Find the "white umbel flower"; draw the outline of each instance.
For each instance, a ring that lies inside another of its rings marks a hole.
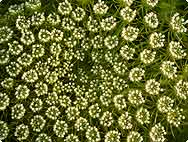
[[[29,135],[29,127],[27,125],[23,124],[19,125],[16,127],[15,133],[14,131],[14,136],[16,136],[19,141],[21,141],[26,140]]]
[[[31,24],[30,20],[26,19],[26,17],[24,16],[20,16],[20,14],[16,20],[16,27],[17,29],[22,31],[23,30],[29,29]]]
[[[160,83],[156,81],[154,80],[156,79],[149,79],[151,80],[147,80],[145,84],[145,88],[146,92],[152,95],[156,95],[159,94],[160,90],[161,92]]]
[[[154,7],[158,4],[159,0],[146,0],[146,4],[147,4],[152,7]]]
[[[0,121],[0,141],[1,141],[7,138],[8,135],[10,130],[9,129],[6,122],[2,121]]]
[[[184,50],[181,44],[180,46],[180,42],[175,41],[171,41],[169,44],[169,51],[173,58],[174,57],[176,59],[181,59],[187,56],[187,53],[185,52],[185,48]]]
[[[165,135],[167,134],[165,130],[164,126],[161,125],[161,123],[157,123],[159,124],[155,124],[151,129],[149,133],[150,138],[152,141],[153,142],[165,142],[166,140]]]
[[[42,117],[44,116],[38,115],[36,115],[31,119],[30,124],[33,130],[33,131],[37,132],[41,132],[44,127],[46,123],[46,120]]]
[[[124,58],[122,59],[128,60],[133,59],[134,53],[135,53],[135,49],[128,46],[129,45],[123,45],[125,46],[121,47],[120,51],[120,55]]]
[[[171,124],[176,127],[180,127],[179,126],[185,118],[185,116],[181,113],[183,113],[183,109],[181,107],[181,110],[178,106],[177,108],[173,109],[169,112],[167,114],[167,122]]]
[[[9,96],[5,93],[1,93],[0,91],[0,111],[3,111],[4,110],[9,106],[10,100]],[[0,135],[1,136],[1,133]],[[0,139],[1,141],[1,138]]]
[[[23,45],[19,44],[19,42],[17,41],[13,41],[12,43],[8,43],[9,49],[9,53],[13,55],[19,55],[23,50]]]
[[[161,33],[160,33],[155,32],[151,34],[149,38],[149,43],[151,47],[155,49],[158,48],[164,47],[165,37],[165,35]]]
[[[8,26],[2,26],[4,27],[0,27],[0,44],[4,42],[8,41],[12,38],[13,32]]]
[[[127,138],[127,142],[142,142],[143,140],[143,136],[142,138],[141,134],[136,131],[130,131],[128,134]]]
[[[134,89],[135,90],[130,90],[128,93],[128,101],[133,105],[138,106],[144,103],[145,103],[144,97],[142,96],[142,92],[140,90]]]
[[[177,67],[175,66],[175,62],[167,61],[163,61],[160,67],[161,72],[162,70],[163,76],[164,74],[167,78],[172,79],[176,78],[177,76]]]
[[[101,141],[101,139],[99,131],[95,126],[93,127],[90,126],[86,131],[85,135],[86,135],[87,140],[91,142],[97,142]]]
[[[127,26],[129,27],[123,28],[121,35],[121,36],[124,40],[132,42],[133,41],[137,39],[139,33],[139,29],[132,26]]]
[[[31,102],[29,107],[34,113],[41,110],[43,107],[43,101],[39,98],[33,98],[33,100]]]
[[[100,26],[102,29],[102,30],[106,31],[110,31],[115,28],[117,24],[116,20],[117,19],[112,16],[111,16],[109,17],[108,17],[104,19],[102,19],[101,23],[100,21]]]
[[[166,113],[171,111],[174,105],[174,103],[175,101],[169,97],[167,96],[163,96],[159,98],[157,102],[157,109],[162,113]]]
[[[144,71],[142,68],[134,67],[136,68],[132,68],[129,73],[129,79],[134,82],[135,80],[137,82],[142,80],[145,73],[145,69]]]
[[[39,34],[38,32],[38,37],[40,42],[45,42],[43,43],[48,42],[49,42],[51,38],[51,34],[48,30],[44,29],[40,29]]]
[[[12,110],[11,113],[11,118],[14,119],[21,119],[23,116],[24,118],[24,116],[26,109],[25,109],[23,104],[18,104],[14,105],[11,109]]]
[[[45,113],[48,118],[54,120],[56,120],[61,113],[57,107],[56,106],[52,106],[48,108]]]
[[[94,5],[93,10],[95,14],[103,15],[106,14],[109,8],[105,3],[105,2],[101,0],[97,0],[99,1],[95,4]]]
[[[129,23],[134,20],[134,19],[136,15],[136,10],[133,11],[130,7],[126,7],[120,10],[120,15],[123,19],[124,20],[128,22]]]
[[[78,22],[82,21],[84,18],[86,14],[83,8],[79,7],[77,7],[73,12],[72,10],[72,15],[71,15],[74,20]]]
[[[53,26],[54,26],[58,25],[61,21],[60,16],[58,14],[54,13],[50,13],[47,17],[46,21]]]
[[[50,138],[47,134],[43,133],[40,133],[36,139],[35,142],[52,142],[51,136]]]
[[[35,38],[33,33],[31,32],[33,31],[25,30],[23,32],[22,30],[22,35],[20,39],[20,41],[24,44],[28,46],[35,42]]]
[[[133,4],[134,0],[122,0],[122,1],[125,5],[126,6],[131,6]]]
[[[185,100],[186,98],[187,100],[188,94],[188,82],[186,81],[180,80],[176,83],[175,87],[176,91],[176,95],[180,98]]]
[[[136,112],[135,117],[138,122],[143,125],[143,124],[147,124],[150,123],[150,114],[148,110],[142,107],[140,107]]]
[[[121,128],[124,129],[132,129],[133,126],[132,121],[132,116],[130,116],[130,114],[126,111],[125,113],[121,114],[121,115],[118,119],[118,123]]]
[[[68,1],[69,0],[65,0],[61,3],[59,3],[58,10],[59,13],[63,15],[69,15],[72,10],[72,6],[71,5]]]
[[[114,120],[111,112],[107,111],[105,112],[104,112],[100,119],[100,124],[104,126],[105,127],[109,127],[113,124]]]
[[[118,110],[122,110],[126,108],[127,107],[126,103],[126,99],[125,99],[124,95],[116,95],[115,97],[114,95],[113,101],[115,106]]]
[[[67,132],[68,134],[68,125],[65,121],[61,120],[57,120],[53,127],[53,130],[57,137],[58,135],[59,138],[63,138],[64,137]]]
[[[153,51],[148,49],[144,49],[140,54],[140,60],[145,64],[150,64],[154,62],[156,54],[156,51]]]
[[[109,131],[106,133],[104,138],[105,138],[104,142],[120,142],[120,134],[121,136],[120,132],[119,132],[115,130],[110,130],[112,131]]]
[[[151,13],[147,13],[144,17],[144,21],[147,25],[148,27],[153,28],[157,28],[159,24],[159,21],[157,17],[157,16],[158,15],[153,12],[149,12]]]
[[[18,85],[20,86],[16,87],[16,90],[15,95],[18,100],[22,100],[27,98],[28,97],[30,92],[29,88],[25,85]]]
[[[183,33],[187,32],[187,28],[185,26],[188,22],[188,20],[185,21],[185,19],[179,16],[181,15],[179,13],[175,13],[171,18],[170,25],[173,31],[177,32],[178,33]]]

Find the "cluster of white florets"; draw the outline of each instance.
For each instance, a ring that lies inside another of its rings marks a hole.
[[[185,26],[188,22],[188,20],[185,21],[185,19],[181,17],[179,13],[175,13],[171,18],[170,25],[172,29],[172,30],[178,33],[183,33],[187,32],[187,28]]]
[[[132,121],[132,116],[130,116],[130,114],[126,111],[125,113],[121,114],[121,115],[118,119],[118,123],[121,128],[124,129],[132,129],[133,125],[132,123],[133,119]]]
[[[157,28],[159,24],[159,21],[157,17],[157,16],[158,15],[153,12],[149,12],[151,13],[147,13],[144,17],[144,22],[151,28]]]
[[[176,91],[176,95],[180,98],[183,99],[187,99],[188,95],[188,82],[186,81],[180,80],[176,83],[175,87]]]
[[[182,44],[181,46],[180,42],[175,41],[171,41],[169,44],[169,51],[173,58],[177,59],[181,59],[186,57],[187,55],[187,53],[186,52],[184,48],[183,50]]]
[[[164,126],[161,125],[161,123],[157,123],[159,124],[155,124],[151,129],[149,133],[150,139],[154,142],[165,142],[166,140],[165,135],[167,134],[165,130]]]
[[[170,79],[173,79],[177,77],[177,67],[175,66],[175,62],[169,61],[163,61],[160,67],[161,72],[162,70],[163,75]]]
[[[164,46],[165,39],[165,35],[164,35],[160,33],[155,32],[151,34],[149,38],[149,43],[152,48],[160,48]]]
[[[30,0],[24,5],[14,5],[9,8],[9,13],[15,16],[15,28],[11,28],[4,26],[0,28],[0,44],[9,48],[0,50],[0,63],[6,74],[5,78],[1,79],[1,85],[3,90],[0,94],[0,111],[7,113],[6,109],[10,107],[11,121],[17,121],[22,123],[16,123],[14,134],[18,141],[30,141],[31,132],[37,132],[35,142],[53,142],[55,137],[43,130],[52,129],[54,135],[66,142],[79,142],[81,138],[80,134],[90,142],[120,142],[125,133],[127,142],[143,142],[146,135],[140,132],[140,125],[148,125],[153,123],[152,113],[147,105],[157,97],[157,101],[153,105],[166,121],[172,126],[179,127],[185,118],[183,111],[180,107],[175,106],[176,102],[175,98],[161,94],[166,88],[163,88],[163,78],[157,79],[151,78],[147,69],[155,63],[161,67],[156,68],[170,81],[177,82],[174,86],[178,100],[186,100],[188,92],[188,82],[182,80],[176,81],[178,69],[176,65],[176,60],[186,59],[187,54],[180,41],[173,40],[168,43],[168,50],[172,58],[163,61],[159,64],[160,51],[165,50],[165,34],[157,30],[160,24],[160,20],[157,13],[153,11],[146,13],[143,19],[145,28],[156,29],[149,36],[148,41],[142,42],[142,28],[135,24],[139,18],[137,14],[139,10],[135,9],[133,4],[134,0],[122,0],[123,5],[118,13],[113,15],[110,14],[110,6],[108,2],[100,0],[93,4],[91,15],[84,8],[74,5],[68,0],[64,0],[57,4],[57,12],[52,12],[47,15],[43,12],[39,10],[41,5],[40,0]],[[147,138],[154,142],[162,142],[166,141],[165,135],[167,134],[165,127],[158,123],[154,123],[150,130]],[[186,32],[187,28],[184,25],[188,23],[176,13],[171,19],[170,24],[172,30],[178,33]],[[7,138],[10,130],[9,123],[0,120],[0,141]],[[158,0],[145,0],[144,2],[151,8],[157,5]],[[32,11],[31,16],[24,16],[23,12],[25,8]],[[14,29],[21,37],[13,37]],[[23,120],[30,119],[28,124]],[[145,43],[150,46],[144,48]],[[28,114],[34,115],[28,118]],[[124,130],[120,133],[119,128]],[[137,42],[142,44],[137,46]],[[137,61],[142,62],[137,65]],[[161,118],[156,118],[158,122]]]

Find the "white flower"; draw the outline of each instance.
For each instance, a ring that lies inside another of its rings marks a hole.
[[[133,21],[136,15],[136,10],[133,11],[130,7],[126,6],[126,7],[120,10],[120,15],[123,19],[124,20],[128,22],[129,22]]]
[[[38,75],[36,71],[37,70],[31,69],[28,71],[23,73],[22,78],[24,80],[29,83],[33,83],[37,81],[38,79]]]
[[[84,10],[85,9],[80,8],[82,7],[78,7],[73,11],[72,12],[72,17],[75,21],[79,22],[83,20],[86,14]]]
[[[43,133],[40,133],[36,139],[35,142],[52,142],[51,136],[50,138],[47,134]]]
[[[20,86],[16,87],[16,90],[15,95],[18,100],[22,100],[27,98],[28,97],[30,92],[29,88],[25,85],[18,85]]]
[[[94,104],[89,107],[89,115],[93,118],[99,118],[100,117],[101,109],[98,103]]]
[[[112,131],[108,131],[105,135],[105,138],[104,142],[120,142],[120,137],[121,133],[119,133],[119,132],[115,130],[110,130]]]
[[[118,118],[118,122],[119,126],[123,129],[131,129],[133,127],[132,120],[132,116],[130,116],[130,114],[126,111],[125,113],[121,114],[122,115]]]
[[[39,98],[33,98],[31,102],[29,107],[34,113],[41,110],[43,107],[43,101]]]
[[[166,138],[164,136],[167,134],[165,130],[164,126],[161,125],[161,123],[158,123],[154,125],[151,129],[149,133],[150,138],[152,141],[153,142],[165,142],[166,140]]]
[[[21,119],[23,116],[24,118],[24,116],[26,109],[25,109],[23,104],[18,104],[14,105],[11,109],[12,110],[11,113],[11,118],[14,119]]]
[[[143,136],[142,138],[141,134],[136,131],[130,131],[128,134],[127,138],[127,142],[142,142],[143,140]]]
[[[15,130],[14,134],[17,138],[20,142],[21,141],[26,140],[29,135],[29,127],[27,125],[23,124],[20,125],[19,124],[16,128],[16,132]]]
[[[123,28],[121,35],[121,37],[125,39],[126,41],[130,41],[131,42],[137,39],[139,33],[139,29],[132,26],[127,26],[129,27]]]
[[[159,24],[159,21],[157,17],[157,16],[158,15],[153,12],[149,12],[151,13],[147,13],[144,17],[144,22],[151,28],[157,28]]]
[[[181,123],[185,118],[185,116],[181,113],[183,113],[183,109],[181,107],[181,110],[178,106],[177,108],[173,109],[167,113],[167,122],[171,124],[176,127],[180,127],[179,126]]]
[[[148,110],[142,107],[140,107],[136,112],[136,113],[135,117],[138,122],[143,125],[144,124],[150,123],[150,114]]]
[[[142,95],[142,92],[140,90],[134,89],[136,90],[130,90],[128,93],[128,98],[129,102],[133,105],[138,106],[144,103],[145,103],[145,101]]]
[[[106,14],[109,8],[108,7],[105,3],[105,2],[101,0],[97,0],[99,1],[95,4],[94,5],[93,10],[95,14],[103,15]]]
[[[0,44],[4,42],[8,41],[12,38],[13,32],[9,27],[5,26],[1,27],[0,28]]]
[[[159,98],[157,102],[157,109],[162,113],[166,113],[171,111],[173,107],[175,101],[169,97],[167,96],[163,96]]]
[[[9,53],[13,55],[19,55],[23,50],[23,45],[19,44],[19,42],[17,41],[13,41],[12,43],[8,43],[9,49]]]
[[[56,106],[52,106],[48,108],[45,113],[48,118],[54,120],[58,119],[57,118],[61,113],[57,107]]]
[[[152,64],[150,63],[154,62],[156,54],[156,51],[153,51],[148,49],[144,49],[140,54],[140,60],[145,64]]]
[[[151,80],[147,80],[145,86],[145,88],[146,92],[152,95],[156,95],[159,94],[160,90],[161,92],[160,83],[156,81],[154,80],[156,79],[149,79]]]
[[[31,119],[30,124],[33,130],[33,131],[37,132],[41,132],[44,127],[46,123],[46,120],[42,117],[44,116],[38,115],[36,115]]]
[[[181,59],[187,56],[187,53],[185,52],[185,48],[184,50],[181,44],[180,46],[180,42],[175,41],[171,41],[169,44],[169,51],[173,58],[174,57],[176,59]]]
[[[40,29],[39,34],[38,32],[38,37],[40,41],[41,42],[45,42],[43,43],[48,42],[49,42],[51,38],[51,34],[48,30],[44,29]]]
[[[126,103],[126,99],[125,99],[124,95],[115,95],[113,99],[114,104],[115,106],[118,110],[122,110],[126,108],[127,107]]]
[[[58,10],[59,13],[63,15],[69,15],[72,10],[72,6],[71,5],[68,1],[69,0],[65,0],[61,3],[59,3]]]
[[[24,44],[28,46],[35,42],[35,38],[33,33],[31,32],[33,31],[25,30],[23,32],[22,30],[22,35],[20,39],[20,41]]]
[[[180,80],[176,83],[175,87],[176,91],[176,95],[180,98],[185,100],[186,98],[187,100],[188,94],[188,82],[186,81]]]
[[[144,71],[142,68],[134,67],[136,68],[132,68],[129,73],[129,79],[132,81],[136,81],[137,82],[142,80],[145,73],[145,69]]]
[[[1,93],[0,91],[0,111],[3,111],[4,110],[9,106],[10,100],[9,96],[5,93]]]
[[[159,48],[164,47],[165,37],[165,35],[161,33],[159,33],[155,32],[151,34],[149,38],[149,43],[152,48]]]
[[[67,116],[66,116],[68,120],[69,121],[74,120],[79,117],[80,113],[79,109],[77,107],[71,106],[67,108],[65,112],[66,112]]]
[[[175,62],[167,61],[163,61],[160,67],[161,72],[162,70],[163,76],[164,74],[167,78],[172,79],[176,78],[177,76],[177,67],[175,66]]]
[[[117,19],[112,16],[111,16],[109,17],[108,17],[104,19],[102,19],[101,23],[100,21],[100,25],[102,29],[102,30],[107,31],[109,31],[115,28],[117,24],[116,20]]]
[[[6,122],[2,121],[0,121],[0,141],[6,139],[8,135],[10,130],[9,129]]]
[[[85,135],[86,135],[87,140],[91,142],[99,142],[101,139],[100,134],[98,130],[95,126],[93,127],[90,126],[86,131]]]
[[[149,6],[154,7],[158,4],[159,0],[146,0],[146,2]]]
[[[100,119],[100,124],[104,126],[105,127],[109,127],[113,124],[114,120],[111,112],[107,111],[105,112],[104,112]]]
[[[125,59],[128,60],[133,59],[134,53],[135,53],[135,49],[128,46],[129,45],[123,45],[125,46],[121,47],[120,51],[120,55]]]
[[[183,33],[187,32],[187,28],[185,26],[188,22],[188,20],[185,21],[185,19],[179,16],[181,15],[179,13],[175,13],[171,18],[170,25],[173,31],[177,32],[178,33]]]
[[[59,138],[63,138],[64,137],[67,132],[68,134],[68,125],[65,121],[61,120],[57,120],[53,127],[53,131],[55,132],[56,136],[61,137]]]

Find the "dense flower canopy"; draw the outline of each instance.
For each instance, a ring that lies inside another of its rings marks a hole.
[[[116,0],[112,1],[98,0],[86,1],[86,5],[79,1],[69,0],[54,1],[52,8],[49,11],[47,6],[44,6],[40,0],[30,0],[26,2],[18,5],[11,5],[5,15],[0,18],[9,19],[5,24],[0,26],[0,70],[2,75],[0,75],[0,140],[15,141],[23,141],[50,142],[62,141],[69,142],[98,142],[102,141],[107,142],[161,142],[170,141],[170,138],[174,136],[173,130],[180,129],[186,120],[186,112],[184,107],[188,98],[188,79],[186,75],[187,71],[188,51],[185,42],[188,38],[187,29],[188,20],[180,12],[174,11],[169,14],[166,18],[162,17],[160,10],[162,4],[162,0],[144,0],[140,1],[132,0]]]

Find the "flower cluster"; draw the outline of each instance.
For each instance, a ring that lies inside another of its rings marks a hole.
[[[168,17],[162,18],[161,11],[161,6],[154,8],[158,3],[158,0],[142,0],[140,3],[135,0],[128,0],[108,1],[101,0],[93,1],[74,1],[68,0],[56,1],[44,6],[40,0],[30,0],[19,5],[13,5],[9,7],[7,13],[1,16],[0,23],[0,66],[0,112],[1,116],[0,125],[0,141],[25,141],[48,142],[56,141],[73,142],[79,142],[83,141],[94,142],[119,142],[123,141],[130,142],[141,142],[145,141],[158,142],[172,141],[166,137],[167,133],[170,139],[172,134],[171,127],[180,127],[186,116],[183,106],[188,96],[188,83],[186,77],[186,68],[187,58],[186,39],[185,34],[178,34],[187,32],[187,21],[177,13],[168,18],[169,13],[163,15]]]

